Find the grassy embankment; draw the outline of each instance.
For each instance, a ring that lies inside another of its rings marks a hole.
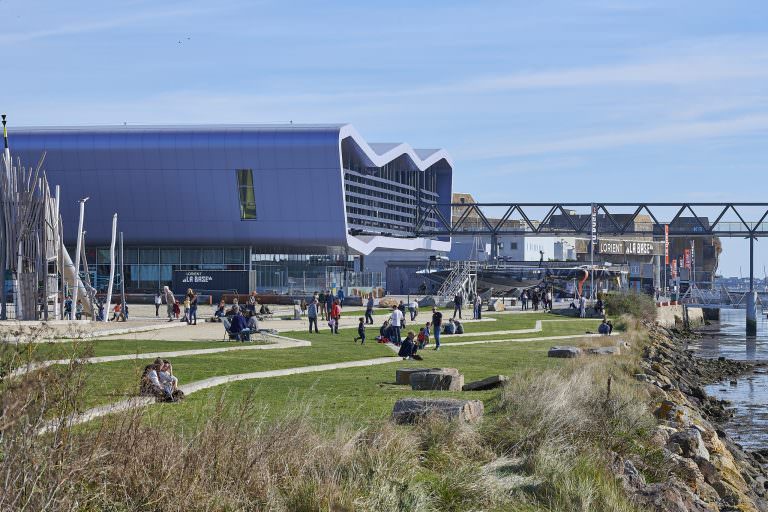
[[[458,367],[470,380],[501,372],[511,376],[511,382],[502,390],[477,393],[433,393],[484,399],[487,413],[479,427],[433,421],[413,427],[397,427],[386,422],[393,401],[400,396],[425,396],[392,384],[395,368],[407,363],[238,383],[193,395],[183,404],[150,408],[150,413],[127,414],[104,423],[101,429],[87,429],[56,444],[30,436],[6,436],[8,442],[0,469],[41,476],[32,492],[15,485],[1,500],[21,495],[36,505],[56,493],[63,508],[77,500],[91,509],[167,510],[169,502],[178,510],[509,510],[525,511],[546,510],[634,511],[608,470],[611,453],[634,453],[648,462],[641,470],[652,481],[667,477],[646,442],[654,421],[647,408],[649,397],[630,376],[638,357],[633,353],[611,358],[564,361],[545,358],[550,341],[462,346],[425,354],[427,359],[418,365]],[[389,349],[374,344],[353,346],[345,337],[318,336],[312,349],[292,349],[275,353],[234,354],[175,361],[192,381],[214,371],[255,371],[254,366],[276,367],[285,358],[303,358],[303,364],[320,364],[328,358],[390,355]],[[84,367],[86,375],[95,367],[101,377],[110,375],[109,364]],[[18,392],[39,393],[31,376]],[[485,322],[476,332],[503,330],[496,322]],[[36,401],[27,401],[27,417],[34,417]],[[638,347],[642,332],[624,336]],[[607,396],[606,382],[612,377],[612,395]],[[19,421],[7,429],[24,430]],[[62,482],[57,488],[44,482]]]

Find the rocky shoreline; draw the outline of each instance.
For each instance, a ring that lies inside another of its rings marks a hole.
[[[727,402],[708,396],[704,389],[705,385],[743,375],[766,364],[718,359],[714,360],[697,358],[687,346],[696,333],[671,330],[655,325],[647,325],[649,342],[644,348],[638,372],[633,376],[639,381],[647,383],[659,424],[651,436],[651,443],[660,451],[671,476],[666,482],[647,483],[642,461],[616,456],[613,462],[614,472],[621,477],[624,487],[638,503],[654,510],[668,512],[699,511],[724,512],[729,511],[768,511],[768,453],[746,451],[720,427],[720,423],[731,417]]]

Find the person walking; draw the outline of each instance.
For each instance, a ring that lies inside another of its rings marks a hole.
[[[393,306],[391,315],[390,320],[390,324],[393,330],[394,336],[392,341],[399,345],[401,344],[401,330],[404,320],[404,316],[401,310],[397,307]]]
[[[163,294],[166,300],[167,310],[168,322],[172,322],[174,319],[174,310],[175,298],[173,293],[168,286],[163,286]]]
[[[454,298],[454,307],[453,318],[457,318],[456,317],[457,312],[460,319],[463,317],[462,316],[463,296],[461,292],[458,292]]]
[[[437,307],[432,307],[432,328],[434,333],[435,343],[435,350],[439,350],[440,346],[440,338],[442,322],[443,317],[442,312],[438,311]]]
[[[374,325],[373,315],[373,311],[374,301],[371,293],[369,293],[368,299],[366,304],[365,319],[366,324]]]
[[[315,333],[319,333],[318,326],[318,300],[314,299],[308,304],[307,311],[307,315],[309,323],[309,332],[312,333],[312,328],[314,324]]]
[[[580,318],[585,318],[586,316],[586,298],[582,295],[579,299],[579,314]]]
[[[546,293],[546,297],[545,308],[548,308],[549,311],[552,311],[553,305],[553,296],[551,288],[549,289],[548,289]]]
[[[154,303],[156,311],[156,317],[159,317],[159,311],[160,307],[162,304],[162,295],[160,291],[159,291],[155,294],[154,299]]]
[[[362,346],[365,342],[366,337],[365,328],[364,318],[360,316],[359,320],[358,329],[357,327],[358,336],[354,338],[354,342],[356,343],[358,339],[361,341]]]
[[[528,294],[527,290],[523,290],[523,291],[520,296],[521,304],[521,310],[526,311],[528,310]]]

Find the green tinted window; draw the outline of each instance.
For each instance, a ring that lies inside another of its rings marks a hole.
[[[256,220],[256,208],[255,193],[253,183],[253,173],[252,169],[236,169],[238,185],[238,191],[241,215],[241,220]]]

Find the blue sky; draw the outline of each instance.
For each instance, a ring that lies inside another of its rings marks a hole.
[[[768,201],[768,2],[650,1],[598,0],[579,2],[319,2],[126,0],[122,2],[17,0],[0,0],[3,79],[0,86],[0,107],[16,125],[233,122],[351,122],[370,141],[407,141],[417,147],[445,147],[455,159],[454,190],[470,192],[480,201]],[[745,240],[726,241],[721,270],[728,276],[747,271]],[[768,240],[757,244],[757,275],[768,262]]]

